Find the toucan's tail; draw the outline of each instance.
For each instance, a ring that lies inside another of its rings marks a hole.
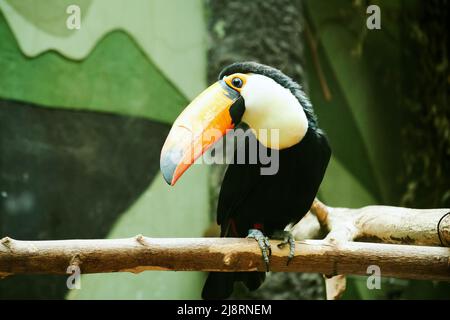
[[[234,282],[241,281],[245,284],[248,289],[252,291],[257,289],[261,285],[265,278],[265,272],[210,272],[202,290],[202,298],[206,300],[217,300],[226,299],[232,294],[234,286]]]

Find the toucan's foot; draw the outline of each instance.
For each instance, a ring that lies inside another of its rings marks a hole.
[[[247,238],[252,238],[256,240],[261,250],[264,262],[265,262],[267,272],[269,272],[269,258],[272,252],[271,251],[271,246],[268,237],[265,236],[260,230],[256,229],[249,229]]]
[[[285,247],[288,243],[289,245],[289,251],[287,263],[286,265],[289,265],[295,254],[295,241],[294,237],[290,231],[278,231],[274,233],[273,238],[274,239],[278,239],[283,241],[276,246],[281,249]]]

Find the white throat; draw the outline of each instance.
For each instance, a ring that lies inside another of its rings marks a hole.
[[[257,74],[252,74],[248,76],[245,86],[241,89],[241,94],[245,102],[245,110],[242,121],[248,124],[256,136],[259,142],[269,148],[276,149],[283,149],[288,148],[300,142],[306,134],[308,127],[308,123],[306,115],[302,107],[296,97],[291,93],[289,89],[285,88],[269,77]],[[275,136],[278,131],[278,138]]]

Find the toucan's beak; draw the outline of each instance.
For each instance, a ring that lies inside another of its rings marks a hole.
[[[165,180],[168,184],[173,185],[180,177],[195,161],[199,157],[210,147],[225,134],[227,130],[232,129],[234,125],[230,112],[231,107],[240,99],[240,93],[230,87],[222,79],[209,87],[190,103],[175,121],[163,146],[160,159],[160,167]]]

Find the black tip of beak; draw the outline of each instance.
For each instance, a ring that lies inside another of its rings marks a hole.
[[[175,151],[177,150],[168,150],[162,154],[160,160],[160,169],[166,182],[170,185],[174,185],[173,180],[173,176],[176,169],[180,160],[181,160],[182,154],[181,150]]]

